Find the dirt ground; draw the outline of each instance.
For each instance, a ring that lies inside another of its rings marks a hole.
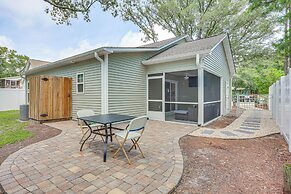
[[[209,138],[186,136],[180,140],[180,145],[182,150],[184,161],[184,172],[180,183],[174,193],[216,193],[220,194],[231,193],[241,193],[248,194],[259,193],[270,194],[283,193],[283,178],[282,165],[287,162],[291,162],[291,155],[288,151],[286,141],[278,134],[260,138],[244,140],[226,140],[213,138]]]
[[[61,133],[61,130],[50,127],[45,125],[39,124],[31,124],[25,128],[33,133],[33,136],[23,141],[14,144],[10,144],[3,146],[5,147],[0,148],[0,164],[11,154],[22,148],[34,143],[53,137]],[[0,194],[4,193],[4,192],[2,187],[0,183]]]
[[[239,113],[238,111],[237,113],[236,107],[233,107],[229,114],[226,115],[221,117],[218,119],[205,126],[207,128],[217,129],[221,129],[227,127],[229,125],[241,115],[244,111],[244,109],[240,109]]]

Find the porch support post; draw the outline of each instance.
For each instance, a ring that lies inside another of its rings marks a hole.
[[[108,53],[105,53],[104,55],[104,59],[100,58],[97,52],[95,53],[95,57],[101,64],[101,114],[107,114],[108,112]]]
[[[226,93],[222,92],[227,89],[225,88],[224,90],[224,80],[222,76],[220,79],[220,116],[224,115],[225,114],[226,104],[227,103],[226,100],[223,99],[226,98]],[[225,92],[227,92],[226,90]]]
[[[196,64],[198,68],[198,125],[200,126],[204,124],[204,69],[202,68],[199,54],[197,54],[196,57]]]

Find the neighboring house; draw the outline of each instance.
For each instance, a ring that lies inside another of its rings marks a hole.
[[[228,34],[223,34],[217,36],[193,41],[187,36],[181,36],[138,47],[103,47],[80,54],[28,70],[25,73],[28,80],[31,76],[38,75],[47,75],[69,77],[73,78],[72,105],[72,115],[75,120],[77,110],[84,109],[93,109],[97,114],[116,113],[136,116],[143,115],[148,115],[151,119],[195,123],[202,125],[207,123],[222,115],[227,114],[231,108],[231,92],[232,78],[235,72]]]
[[[0,88],[6,88],[21,89],[23,86],[23,79],[19,76],[13,76],[15,77],[10,77],[0,78]]]
[[[0,88],[13,88],[22,89],[24,84],[24,79],[20,76],[12,76],[14,77],[10,77],[0,78]],[[25,71],[32,69],[36,67],[40,67],[41,66],[49,63],[48,61],[44,61],[32,59],[29,59],[29,60],[24,70]]]
[[[17,110],[21,104],[25,104],[27,100],[27,89],[26,91],[24,90],[25,86],[25,79],[21,76],[14,76],[16,77],[12,77],[0,78],[0,111],[13,110]],[[25,71],[32,69],[35,67],[38,67],[45,64],[50,63],[48,62],[42,61],[31,59],[30,59],[27,64],[27,65],[24,70]]]

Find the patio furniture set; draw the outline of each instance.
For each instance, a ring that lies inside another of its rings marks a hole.
[[[148,119],[146,116],[142,116],[136,118],[132,116],[116,114],[108,114],[96,115],[93,110],[85,109],[77,111],[77,117],[80,124],[83,135],[80,141],[81,146],[79,151],[82,151],[84,145],[89,139],[94,134],[93,141],[98,134],[104,143],[103,160],[106,163],[107,151],[107,146],[109,138],[112,143],[113,139],[113,135],[119,145],[119,147],[114,154],[113,157],[116,157],[118,153],[122,150],[129,164],[131,164],[131,162],[126,151],[124,147],[125,142],[129,139],[132,143],[132,147],[127,151],[130,152],[134,148],[139,150],[143,158],[144,155],[138,143],[144,131],[146,123]],[[114,127],[113,124],[124,122],[129,121],[130,122],[125,129]]]

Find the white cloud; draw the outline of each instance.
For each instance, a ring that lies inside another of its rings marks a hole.
[[[126,46],[131,47],[131,46],[133,47],[142,45],[143,43],[142,38],[145,36],[140,32],[134,32],[130,31],[128,32],[122,37],[120,42],[119,45],[120,46]]]
[[[0,34],[0,46],[10,48],[8,49],[13,49],[14,47],[14,43],[11,39],[6,36],[1,36]]]
[[[158,35],[158,40],[163,40],[167,39],[175,37],[174,36],[174,34],[168,31],[163,29],[161,26],[155,25],[155,27],[154,27],[156,32]]]
[[[149,43],[150,43],[153,41],[143,42],[143,40],[145,37],[145,35],[141,32],[135,32],[129,31],[122,37],[120,42],[119,45],[120,46],[134,46],[132,47],[138,46]],[[158,40],[162,40],[174,37],[174,35],[166,30],[162,29],[163,28],[159,26],[155,26],[155,30],[158,35]]]
[[[2,15],[8,17],[14,21],[14,22],[20,26],[30,27],[31,26],[38,25],[42,25],[53,24],[53,21],[49,18],[51,17],[44,12],[44,11],[47,5],[43,0],[1,0],[0,7],[0,15]]]
[[[74,47],[68,47],[61,50],[56,58],[59,59],[65,58],[68,57],[85,52],[91,50],[104,46],[105,46],[109,45],[107,43],[101,44],[93,44],[89,42],[89,41],[85,39],[80,41],[77,47],[73,48]]]

